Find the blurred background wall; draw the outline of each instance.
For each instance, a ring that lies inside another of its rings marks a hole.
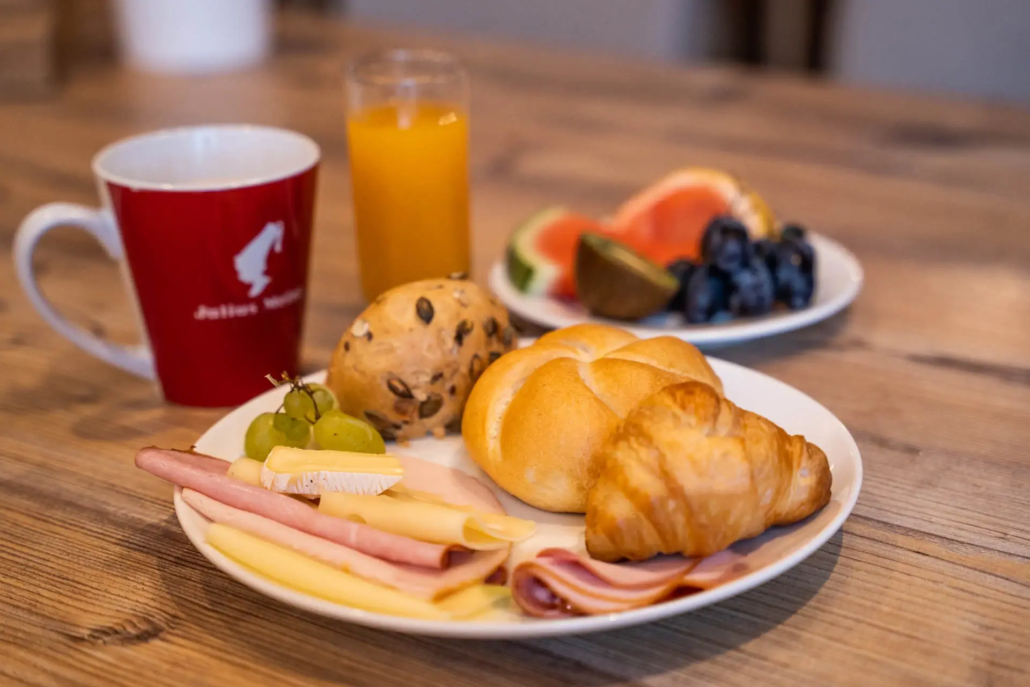
[[[344,17],[352,21],[436,32],[472,34],[484,40],[512,40],[577,50],[686,63],[730,62],[761,68],[801,72],[850,83],[1019,101],[1030,104],[1030,0],[276,0],[277,6]],[[44,90],[71,60],[111,56],[115,53],[112,24],[115,2],[145,2],[149,0],[0,0],[0,92]]]
[[[842,80],[896,87],[1030,101],[1030,0],[846,0],[841,2],[833,28],[832,51],[829,60],[829,74]]]
[[[512,2],[473,0],[350,0],[341,4],[341,9],[350,16],[379,23],[400,24],[453,32],[458,31],[564,47],[602,51],[667,60],[704,60],[719,50],[720,35],[718,0],[519,0]]]
[[[696,62],[727,60],[814,72],[845,81],[872,85],[1030,101],[1030,0],[519,0],[515,2],[480,0],[340,0],[337,9],[358,20],[452,32],[468,32],[504,38],[668,60]]]

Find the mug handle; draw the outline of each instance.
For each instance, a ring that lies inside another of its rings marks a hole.
[[[107,341],[72,323],[57,312],[39,288],[33,268],[33,256],[40,239],[54,227],[70,225],[78,227],[95,237],[114,261],[123,260],[123,247],[116,227],[110,213],[97,209],[70,203],[49,203],[36,209],[24,219],[16,233],[13,254],[17,276],[31,303],[50,326],[84,351],[123,370],[149,380],[156,380],[152,351],[145,345],[127,346]]]

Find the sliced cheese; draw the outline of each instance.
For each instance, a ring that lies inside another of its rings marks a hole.
[[[436,606],[446,612],[455,620],[493,620],[512,614],[517,614],[510,589],[506,586],[486,584],[476,584],[453,593],[436,602]]]
[[[230,478],[236,479],[255,486],[262,486],[260,478],[263,466],[262,462],[248,458],[242,457],[232,463],[227,473]]]
[[[422,619],[445,620],[450,618],[450,612],[444,608],[397,591],[364,580],[300,554],[229,526],[213,523],[207,528],[206,541],[217,550],[261,575],[290,588],[333,602],[372,612]]]
[[[473,550],[498,550],[529,537],[535,532],[535,523],[504,515],[480,512],[433,502],[384,495],[366,496],[338,493],[322,493],[319,506],[320,512],[365,523],[378,529],[428,542],[449,545],[460,545]]]
[[[493,532],[503,532],[508,531],[512,542],[522,541],[535,533],[535,522],[516,518],[502,514],[478,511],[474,507],[470,506],[451,504],[447,502],[438,495],[433,493],[409,489],[401,483],[390,488],[383,494],[404,501],[421,501],[445,506],[452,509],[467,513],[474,513],[479,521],[489,530]],[[519,523],[525,523],[529,529],[528,533],[524,536],[517,532],[508,530],[512,525],[513,521]]]
[[[378,494],[398,483],[403,476],[403,467],[395,456],[324,450],[310,450],[278,446],[273,448],[261,469],[260,482],[266,488],[280,493],[316,496],[324,492],[342,492],[366,495]]]
[[[403,500],[408,500],[423,501],[445,505],[458,509],[464,509],[473,510],[468,506],[461,506],[450,504],[437,494],[410,489],[401,483],[392,487],[389,491],[388,495]]]

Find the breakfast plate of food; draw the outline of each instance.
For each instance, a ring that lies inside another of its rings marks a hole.
[[[587,323],[551,332],[534,341],[518,341],[504,308],[490,293],[458,276],[403,285],[382,295],[346,329],[325,371],[302,378],[271,377],[270,390],[227,414],[187,450],[148,447],[137,452],[136,466],[174,484],[174,509],[190,542],[220,571],[271,598],[319,614],[385,630],[461,638],[510,639],[609,630],[685,613],[754,588],[803,561],[838,531],[856,503],[863,475],[858,447],[842,423],[820,404],[784,383],[734,364],[705,357],[691,344],[670,335],[644,339],[617,327]]]
[[[488,285],[516,315],[546,327],[559,328],[589,322],[616,324],[639,336],[671,335],[701,346],[725,345],[790,331],[822,321],[848,306],[859,294],[865,277],[858,259],[840,243],[795,223],[778,221],[764,200],[735,176],[718,170],[687,168],[671,173],[628,200],[603,222],[556,205],[536,212],[513,231],[504,258],[491,268]]]

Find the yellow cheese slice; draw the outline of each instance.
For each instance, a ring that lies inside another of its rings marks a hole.
[[[450,504],[437,494],[415,490],[406,487],[402,482],[388,489],[387,495],[404,500],[412,500],[423,501],[445,505],[458,509],[474,510],[471,507],[454,505]]]
[[[513,521],[526,524],[531,528],[526,536],[521,536],[514,532],[511,541],[515,542],[524,540],[535,532],[535,523],[496,513],[477,511],[474,507],[470,506],[451,504],[438,495],[433,493],[409,489],[401,483],[393,486],[383,494],[404,501],[421,501],[445,506],[452,509],[468,513],[475,513],[486,529],[502,531]]]
[[[513,601],[510,588],[501,585],[479,584],[462,589],[447,596],[437,602],[436,606],[449,613],[455,620],[476,620],[491,619],[496,616],[515,612]]]
[[[236,479],[255,486],[262,486],[260,478],[263,465],[261,461],[254,460],[249,458],[244,457],[238,459],[232,463],[227,473],[230,478]]]
[[[428,542],[449,545],[461,545],[473,550],[498,550],[529,537],[535,532],[535,523],[504,515],[479,512],[452,507],[444,504],[383,495],[375,496],[363,496],[339,493],[322,493],[319,506],[320,512],[365,523],[378,529]]]
[[[275,446],[262,466],[260,481],[265,488],[282,493],[316,496],[323,492],[343,492],[359,494],[378,494],[396,484],[403,476],[403,469],[398,458],[388,455],[370,454],[325,450],[312,450]]]
[[[208,528],[205,541],[225,555],[263,576],[290,588],[333,602],[372,612],[429,620],[493,620],[515,612],[509,588],[503,586],[480,584],[465,588],[447,596],[434,604],[353,576],[341,570],[229,526],[213,523]]]
[[[209,526],[206,535],[206,542],[227,556],[261,575],[290,588],[333,602],[372,612],[422,619],[443,620],[450,618],[450,612],[444,608],[388,588],[369,582],[290,550],[231,527],[215,523]]]

